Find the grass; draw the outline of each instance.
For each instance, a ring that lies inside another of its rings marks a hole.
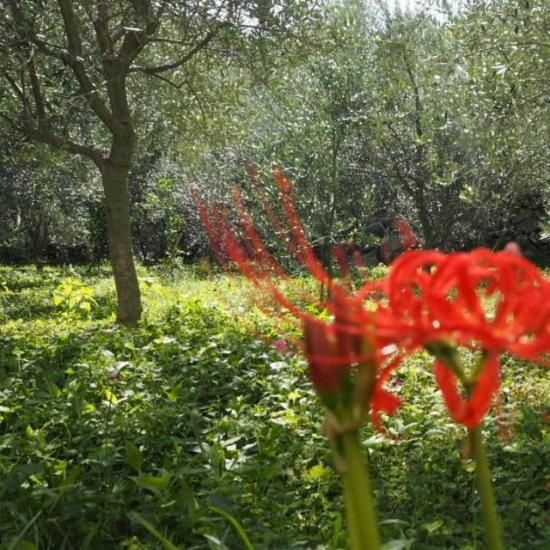
[[[295,325],[283,315],[267,318],[246,298],[254,293],[241,279],[202,274],[195,270],[140,270],[145,308],[144,321],[136,331],[113,326],[114,294],[107,270],[92,274],[67,270],[0,267],[0,549],[210,548],[333,549],[346,547],[340,487],[323,430],[323,412],[307,380],[305,364],[297,353],[276,351],[271,345],[277,338],[297,336]],[[399,372],[393,387],[405,400],[398,414],[386,422],[389,437],[365,429],[363,443],[369,454],[383,536],[390,549],[483,548],[479,503],[474,490],[474,471],[463,445],[465,431],[449,420],[423,354],[417,354]],[[549,381],[547,369],[508,358],[504,359],[502,404],[486,421],[486,438],[509,549],[548,549],[550,530],[547,512],[550,501]]]

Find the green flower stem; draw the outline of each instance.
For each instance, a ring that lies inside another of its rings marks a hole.
[[[351,430],[339,434],[336,439],[341,465],[348,530],[351,550],[378,550],[380,546],[380,540],[370,481],[366,459],[361,451],[359,430]]]
[[[470,446],[473,455],[476,462],[476,469],[478,488],[480,494],[484,521],[488,546],[489,550],[503,550],[502,534],[501,530],[500,519],[497,512],[490,470],[486,454],[481,431],[481,425],[479,424],[474,428],[469,430],[468,434]]]

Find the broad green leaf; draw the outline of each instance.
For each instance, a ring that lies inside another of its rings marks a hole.
[[[138,448],[130,442],[126,442],[125,448],[126,450],[126,461],[136,472],[140,473],[142,465],[142,456]]]
[[[62,393],[59,387],[52,381],[47,379],[46,382],[49,393],[55,398],[58,398]]]
[[[18,541],[13,545],[9,547],[13,549],[14,550],[38,550],[37,546],[33,543],[30,541],[23,539],[22,539]]]
[[[112,391],[107,388],[103,392],[105,397],[110,403],[115,404],[118,402],[118,398],[117,397]]]
[[[160,494],[160,492],[167,488],[171,477],[169,473],[165,470],[163,470],[162,476],[154,476],[142,474],[135,480],[137,484],[149,490],[150,490],[156,494]]]
[[[79,477],[81,473],[81,467],[77,465],[71,469],[63,481],[58,485],[62,492],[66,492],[74,486],[76,481]]]

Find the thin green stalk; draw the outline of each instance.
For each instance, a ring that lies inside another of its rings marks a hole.
[[[500,519],[497,512],[490,470],[481,433],[481,425],[479,424],[474,428],[469,430],[468,434],[470,445],[476,464],[476,469],[478,488],[481,499],[483,516],[488,546],[489,550],[503,550],[502,534],[501,530]]]
[[[344,475],[342,477],[347,524],[347,532],[349,540],[349,543],[351,550],[361,550],[361,545],[360,518],[359,518],[354,499],[354,489],[350,476]]]
[[[361,450],[359,434],[359,430],[350,430],[339,435],[337,439],[342,465],[342,476],[350,546],[352,550],[377,550],[381,547],[377,520],[366,459]]]

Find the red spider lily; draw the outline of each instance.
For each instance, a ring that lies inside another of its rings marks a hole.
[[[498,391],[500,384],[500,368],[498,354],[490,353],[483,361],[483,368],[468,398],[463,399],[457,388],[457,377],[442,360],[435,360],[434,370],[437,382],[441,389],[444,400],[453,419],[469,428],[474,428],[482,419],[489,410],[493,395]]]
[[[233,195],[238,216],[238,224],[233,224],[227,213],[219,209],[211,208],[198,200],[199,212],[207,234],[218,260],[225,261],[227,255],[247,278],[263,290],[268,292],[284,307],[303,322],[305,355],[308,361],[311,380],[321,397],[329,407],[333,407],[336,399],[352,387],[354,402],[363,413],[370,406],[373,422],[378,425],[380,412],[393,413],[399,405],[399,399],[384,389],[384,385],[400,362],[401,357],[396,354],[397,348],[389,346],[395,339],[388,316],[381,316],[384,337],[378,337],[378,315],[365,309],[365,301],[378,287],[368,282],[358,293],[353,293],[346,284],[332,279],[316,257],[303,229],[291,195],[292,187],[290,182],[281,170],[276,168],[273,174],[279,190],[279,196],[289,230],[285,234],[285,245],[320,283],[330,288],[331,297],[326,306],[334,321],[326,323],[296,305],[275,285],[274,277],[285,279],[286,274],[266,248],[238,191]],[[273,226],[280,229],[282,225],[275,220],[270,220]],[[275,216],[273,210],[269,209],[270,218]]]
[[[348,295],[335,298],[330,306],[334,311],[334,321],[330,324],[321,323],[316,319],[304,319],[305,354],[308,361],[310,376],[314,385],[326,404],[331,405],[334,395],[342,392],[349,377],[353,376],[356,403],[359,407],[360,417],[366,407],[370,407],[371,420],[376,427],[381,428],[380,413],[393,414],[400,404],[400,399],[385,389],[385,385],[401,361],[402,355],[395,353],[398,348],[377,337],[378,328],[375,313],[365,311],[355,295]]]
[[[422,343],[443,339],[450,340],[460,345],[468,345],[477,341],[477,347],[502,352],[506,351],[524,359],[537,359],[550,350],[550,283],[534,265],[520,255],[507,251],[493,252],[482,247],[467,253],[461,252],[445,254],[434,251],[414,251],[406,253],[396,260],[385,283],[385,288],[392,313],[401,320],[404,333]]]
[[[511,248],[501,252],[494,252],[481,248],[468,253],[452,253],[448,255],[434,251],[419,251],[407,253],[396,260],[384,285],[392,314],[401,321],[403,343],[411,348],[422,344],[439,356],[434,366],[437,380],[452,417],[469,427],[475,426],[485,415],[499,386],[499,353],[508,352],[521,358],[539,360],[550,351],[550,283],[536,267]],[[458,367],[443,357],[454,344],[482,350],[488,355],[471,379],[456,371]],[[456,389],[457,376],[462,375],[471,392],[467,399],[462,399]]]

